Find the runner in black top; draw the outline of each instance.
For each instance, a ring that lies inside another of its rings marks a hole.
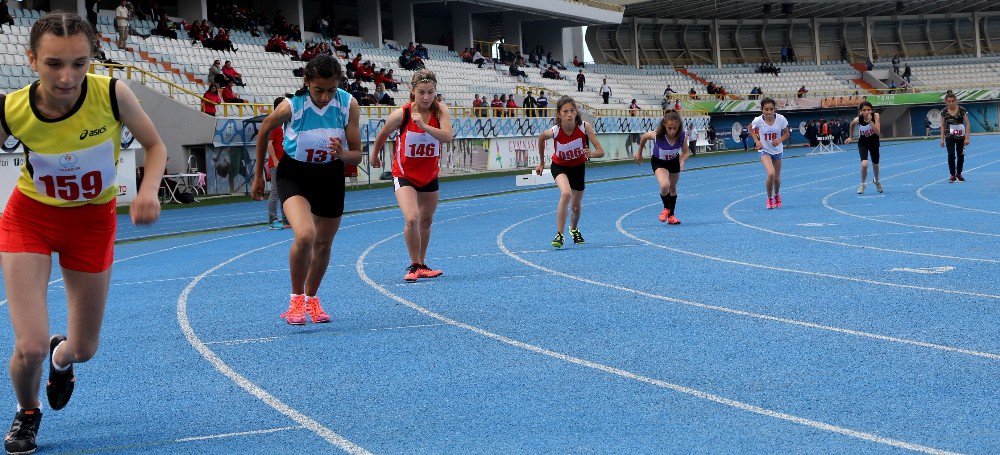
[[[853,138],[853,133],[855,125],[859,126],[858,148],[861,161],[861,182],[858,188],[858,194],[864,194],[866,185],[869,157],[872,164],[874,176],[874,183],[878,192],[882,193],[884,189],[879,180],[879,164],[880,154],[879,150],[880,140],[880,118],[878,113],[873,112],[873,106],[868,100],[861,103],[858,117],[855,117],[850,125],[845,143],[850,143]]]
[[[949,182],[965,181],[962,172],[964,161],[964,148],[970,144],[969,132],[970,126],[966,109],[958,105],[957,96],[950,90],[945,96],[946,108],[941,111],[942,122],[941,131],[941,147],[947,147],[948,157],[948,163],[950,174]]]

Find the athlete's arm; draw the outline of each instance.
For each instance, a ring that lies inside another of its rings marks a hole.
[[[450,113],[447,106],[442,103],[438,103],[439,109],[439,129],[426,124],[422,127],[423,130],[442,143],[450,143],[453,138],[453,132],[451,122]]]
[[[635,160],[638,164],[642,164],[642,157],[645,144],[648,140],[655,138],[656,131],[650,131],[645,133],[640,137],[639,146],[637,151],[635,155]]]
[[[590,141],[591,146],[596,150],[596,152],[587,150],[587,156],[591,158],[599,158],[604,156],[605,152],[597,137],[592,125],[592,124],[584,122],[586,133]]]
[[[748,129],[748,132],[755,143],[755,148],[760,151],[763,147],[763,146],[760,141],[756,131],[756,127],[755,129],[752,123]]]
[[[783,134],[782,135],[778,140],[776,144],[773,144],[776,146],[782,143],[790,138],[790,129],[787,125],[783,130]]]
[[[971,126],[968,113],[964,117],[965,134],[964,135],[964,145],[969,145],[970,141]]]
[[[372,147],[369,152],[369,163],[374,167],[381,167],[381,152],[387,140],[392,132],[398,130],[401,124],[404,113],[403,109],[400,108],[393,111],[386,120],[382,128],[378,133]]]
[[[360,128],[360,108],[357,100],[352,97],[350,103],[348,124],[345,127],[345,134],[347,141],[347,149],[345,150],[341,144],[341,150],[336,155],[347,164],[356,165],[360,163],[362,159]]]
[[[540,134],[538,139],[539,163],[536,167],[536,174],[541,175],[545,165],[545,144],[547,140],[552,138],[552,129],[546,129]]]
[[[684,164],[686,160],[689,157],[690,153],[689,141],[682,141],[682,153],[680,157],[680,162],[681,170],[683,170]]]
[[[160,211],[160,206],[157,193],[159,189],[166,164],[167,156],[167,150],[148,115],[143,111],[135,95],[123,81],[115,81],[115,89],[117,105],[120,119],[142,146],[145,151],[144,176],[138,192],[130,207],[130,215],[134,224],[150,224],[158,219]]]
[[[881,133],[880,122],[880,114],[874,112],[872,116],[873,120],[873,127],[876,135],[880,135]]]
[[[270,134],[278,125],[282,125],[291,119],[291,103],[286,99],[281,102],[264,120],[261,124],[258,133],[256,141],[256,159],[252,184],[251,196],[258,199],[263,198],[264,186],[263,169],[265,152],[266,152]]]

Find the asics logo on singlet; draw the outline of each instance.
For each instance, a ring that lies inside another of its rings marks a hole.
[[[83,130],[83,131],[78,139],[83,140],[89,137],[99,136],[107,131],[107,125],[98,129],[90,130]]]

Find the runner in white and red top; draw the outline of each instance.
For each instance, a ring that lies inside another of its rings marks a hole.
[[[546,140],[553,139],[554,151],[551,157],[551,171],[556,184],[560,191],[560,197],[557,207],[557,233],[551,244],[558,249],[564,245],[563,230],[565,226],[568,208],[572,208],[572,217],[569,230],[575,244],[586,243],[578,227],[582,206],[582,199],[585,186],[585,162],[591,157],[596,158],[604,156],[604,151],[596,136],[592,125],[582,121],[577,109],[575,101],[570,97],[564,96],[557,101],[555,124],[552,128],[544,131],[539,135],[538,146],[540,161],[536,168],[536,174],[541,175],[544,169],[546,160]]]
[[[412,77],[410,103],[392,112],[377,136],[369,157],[370,165],[377,168],[382,166],[381,154],[382,148],[393,132],[399,132],[393,154],[392,171],[396,197],[405,220],[404,235],[411,261],[403,280],[412,282],[422,278],[432,278],[442,275],[442,271],[429,268],[426,264],[426,256],[434,214],[438,203],[439,191],[438,175],[442,144],[451,142],[453,135],[449,111],[446,105],[436,101],[437,78],[430,70],[419,70]]]
[[[770,98],[764,98],[761,102],[762,115],[755,118],[751,123],[750,133],[756,144],[760,159],[766,170],[767,174],[766,181],[767,198],[766,209],[779,208],[783,204],[780,195],[780,178],[783,149],[783,142],[789,138],[790,134],[787,119],[782,115],[776,113],[776,102]]]

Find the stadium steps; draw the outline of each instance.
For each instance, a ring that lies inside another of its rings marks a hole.
[[[676,70],[677,72],[687,76],[699,83],[703,86],[707,87],[708,81],[702,78],[696,74],[688,71],[686,68],[681,67],[677,67]]]
[[[149,53],[140,50],[136,53],[145,61],[152,64],[160,64],[166,71],[180,75],[192,82],[200,84],[204,84],[206,82],[192,74],[173,67],[173,65],[167,62],[159,62],[157,59],[150,57]],[[100,39],[110,44],[113,44],[111,39],[107,37],[101,36]],[[132,47],[126,46],[123,50],[131,52],[136,52]]]
[[[862,78],[854,79],[853,78],[852,82],[864,89],[869,93],[874,94],[879,94],[875,87],[868,83]]]

